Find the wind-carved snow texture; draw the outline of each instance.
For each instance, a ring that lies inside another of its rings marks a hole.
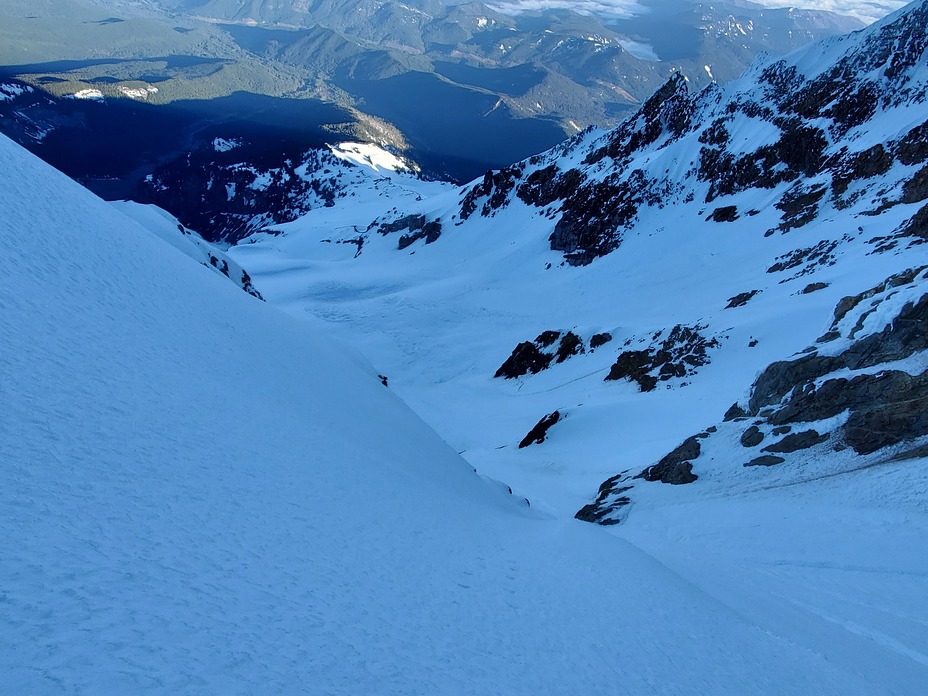
[[[9,693],[320,693],[343,694],[576,693],[619,682],[630,691],[688,694],[889,693],[924,682],[916,627],[907,635],[829,600],[807,582],[802,566],[771,581],[784,596],[801,597],[810,609],[779,607],[768,587],[747,613],[740,605],[745,593],[724,586],[725,602],[706,590],[697,566],[683,558],[653,558],[647,528],[633,544],[571,520],[544,515],[489,486],[391,392],[364,360],[321,331],[259,302],[1,137],[0,211],[0,311],[9,330],[0,332],[0,463],[0,589],[0,682]],[[911,574],[880,578],[880,607],[920,609]],[[744,562],[728,579],[758,568]]]

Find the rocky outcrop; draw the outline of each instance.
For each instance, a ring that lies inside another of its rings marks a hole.
[[[497,370],[494,377],[503,377],[507,379],[517,378],[529,374],[536,374],[547,368],[553,360],[553,355],[541,351],[536,343],[522,342],[517,345],[510,356]]]
[[[402,250],[421,239],[425,239],[425,244],[431,244],[440,237],[442,230],[441,222],[437,220],[428,220],[424,214],[411,214],[397,219],[393,221],[381,223],[374,225],[379,233],[384,236],[406,230],[406,234],[401,235],[398,241],[398,249]]]
[[[533,342],[523,342],[517,345],[510,356],[495,373],[494,377],[503,377],[508,379],[521,377],[527,374],[536,374],[548,368],[553,362],[557,364],[561,363],[576,355],[586,353],[583,341],[579,336],[571,331],[563,332],[551,330],[543,331]]]
[[[540,444],[544,442],[546,438],[548,430],[561,419],[561,413],[555,409],[555,411],[542,417],[539,421],[527,434],[519,443],[518,448],[521,449],[529,446],[533,444]]]
[[[725,308],[726,309],[730,309],[740,307],[745,305],[754,297],[759,294],[760,290],[754,290],[741,293],[730,298]]]
[[[738,456],[727,444],[739,439],[742,447],[752,449],[764,444],[759,455],[744,461],[741,468],[763,477],[765,470],[781,471],[795,462],[827,461],[834,456],[884,457],[881,461],[901,461],[928,456],[928,371],[924,368],[928,354],[928,267],[922,266],[898,273],[866,291],[838,301],[829,331],[812,346],[793,358],[772,363],[757,377],[746,404],[734,404],[725,414],[723,423],[692,437],[634,477],[620,475],[605,482],[596,501],[581,510],[577,518],[602,524],[620,523],[634,495],[635,479],[675,484],[691,483],[697,479],[694,469],[711,466],[720,458],[727,462]],[[718,434],[727,433],[714,460],[704,456],[705,444]],[[750,416],[752,423],[745,428],[742,422]],[[852,462],[844,466],[859,468]]]
[[[582,338],[572,331],[563,332],[552,330],[547,330],[539,334],[533,342],[522,342],[515,348],[510,356],[496,372],[494,377],[515,378],[530,374],[536,374],[555,364],[560,364],[574,356],[584,354],[586,350]]]
[[[637,383],[641,391],[645,392],[654,390],[659,382],[695,374],[696,369],[709,363],[708,349],[720,346],[716,338],[707,338],[699,332],[706,328],[698,325],[690,326],[676,325],[665,338],[660,340],[663,332],[659,332],[653,336],[651,346],[642,350],[628,350],[621,353],[605,378],[606,381],[621,380],[627,378]]]
[[[660,460],[656,465],[648,467],[634,477],[653,482],[656,481],[676,485],[691,483],[697,480],[698,476],[692,473],[693,466],[691,460],[698,458],[701,452],[701,446],[698,438],[694,436],[689,438],[667,455]]]

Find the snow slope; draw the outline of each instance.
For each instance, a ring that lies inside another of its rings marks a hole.
[[[783,59],[761,61],[738,82],[689,95],[683,78],[672,79],[636,116],[612,132],[586,132],[559,147],[465,186],[414,202],[388,200],[372,218],[374,207],[336,206],[247,240],[229,253],[254,274],[264,295],[296,315],[321,318],[370,358],[418,413],[482,472],[505,481],[537,505],[568,516],[590,501],[601,481],[625,470],[642,471],[688,436],[718,421],[733,402],[743,398],[762,369],[811,345],[827,328],[837,303],[921,262],[925,251],[918,236],[896,236],[925,210],[926,126],[925,2],[918,2],[863,31],[810,47]],[[658,350],[678,326],[696,330],[706,345],[704,365],[682,365],[683,374],[650,372],[656,388],[648,392],[632,379],[605,380],[623,353]],[[515,349],[546,331],[574,332],[585,350],[543,371],[508,380],[492,377]],[[515,447],[538,420],[556,410],[563,416],[542,445]],[[605,332],[613,340],[593,350],[590,339]],[[779,472],[755,472],[760,481]]]
[[[3,138],[0,142],[0,277],[2,418],[0,422],[0,679],[8,693],[568,693],[616,688],[628,693],[903,693],[925,675],[909,657],[821,619],[815,641],[805,641],[792,623],[757,609],[746,615],[627,541],[580,522],[546,517],[486,484],[380,382],[367,364],[312,323],[294,321],[207,270]]]
[[[600,521],[616,523],[609,534],[635,545],[718,604],[863,682],[871,693],[922,694],[928,677],[928,493],[923,432],[874,452],[859,452],[842,441],[853,413],[848,410],[811,423],[790,421],[791,433],[764,410],[722,422],[732,402],[747,404],[756,380],[773,363],[845,349],[858,339],[891,326],[904,302],[917,303],[928,291],[923,271],[885,292],[867,294],[891,277],[924,266],[928,194],[926,4],[919,1],[865,31],[806,49],[779,61],[761,61],[739,82],[691,96],[679,77],[616,131],[583,133],[565,145],[462,187],[415,202],[388,201],[384,209],[337,206],[247,239],[229,253],[252,273],[266,297],[296,316],[320,320],[370,358],[402,397],[480,472],[504,481],[556,519],[567,519],[594,499],[603,480],[609,503],[628,498]],[[688,485],[670,485],[637,477],[696,432],[703,438]],[[881,360],[861,370],[833,368],[812,376],[813,389],[839,379],[895,373],[924,378],[925,348],[899,361]],[[815,427],[826,439],[785,454],[772,466],[744,466],[767,446]],[[550,366],[509,379],[493,376],[525,344]],[[659,364],[606,379],[631,354],[657,354],[679,352],[665,374]],[[828,343],[837,305],[853,295],[864,299]],[[534,425],[556,411],[559,417],[541,443],[517,446]],[[584,348],[554,358],[570,331]],[[752,425],[763,431],[764,443],[747,446],[740,440]],[[628,608],[608,606],[617,625],[626,621]],[[612,339],[593,348],[593,338],[608,333]],[[788,404],[764,404],[774,415]]]

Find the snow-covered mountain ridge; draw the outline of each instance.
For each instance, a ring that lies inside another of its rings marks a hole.
[[[317,693],[348,694],[571,693],[618,681],[632,693],[709,694],[838,692],[859,695],[913,693],[924,677],[918,626],[886,616],[923,616],[925,520],[889,511],[835,512],[800,549],[778,546],[784,516],[796,524],[808,518],[789,496],[768,493],[752,507],[765,524],[725,529],[728,546],[711,545],[719,575],[706,587],[705,543],[733,519],[723,501],[705,505],[685,544],[661,540],[660,528],[629,524],[629,541],[575,521],[544,516],[486,483],[382,384],[372,367],[317,326],[293,320],[247,294],[8,141],[0,142],[0,283],[0,404],[0,558],[0,681],[10,693]],[[868,560],[884,574],[875,593],[866,574],[849,573],[836,600],[800,561],[826,553],[832,563],[853,563],[861,547],[882,551]],[[898,556],[877,545],[881,525],[892,525],[912,556]],[[846,631],[829,618],[836,614],[854,622],[857,632]],[[744,555],[744,544],[767,548],[761,559]],[[765,578],[770,562],[782,570]],[[799,596],[809,611],[790,604]]]
[[[615,250],[640,219],[641,208],[674,206],[700,200],[699,215],[707,211],[718,223],[757,213],[729,197],[753,191],[777,190],[779,199],[774,204],[784,215],[774,230],[784,232],[814,220],[823,206],[848,209],[868,191],[874,204],[914,203],[925,199],[925,170],[904,169],[924,163],[926,121],[917,122],[926,102],[925,31],[928,9],[917,2],[903,14],[891,16],[872,28],[805,49],[782,60],[759,62],[743,78],[727,86],[713,85],[694,96],[687,93],[685,77],[678,73],[620,127],[603,135],[590,131],[541,156],[488,175],[463,195],[459,212],[450,218],[465,221],[473,215],[491,216],[500,209],[521,202],[533,216],[557,221],[549,238],[552,250],[563,252],[568,263],[582,265]],[[874,178],[888,173],[896,165],[890,181],[874,182]]]
[[[923,263],[927,148],[925,31],[928,3],[917,2],[865,30],[809,47],[780,60],[759,61],[741,80],[689,95],[684,77],[676,76],[621,127],[605,133],[588,131],[556,148],[456,190],[378,211],[376,205],[334,208],[250,239],[230,252],[256,274],[269,297],[294,312],[322,317],[374,359],[398,392],[479,469],[507,482],[535,503],[568,515],[587,506],[598,483],[652,470],[678,442],[720,420],[732,402],[747,400],[749,387],[766,368],[811,346],[827,331],[836,305]],[[684,458],[694,489],[735,492],[750,478],[759,486],[790,479],[790,463],[728,476],[707,474],[712,461],[690,446]],[[809,456],[853,470],[856,448],[832,456],[827,449],[847,435],[837,422],[817,433],[836,433],[830,445],[819,442]],[[340,227],[363,249],[357,258],[322,242],[340,241]],[[648,493],[636,480],[633,496],[673,500],[680,492]],[[740,468],[743,453],[736,437],[732,455]],[[912,293],[923,287],[924,277],[915,273]]]
[[[106,204],[0,137],[0,510],[0,683],[12,693],[175,693],[566,694],[616,690],[633,694],[919,696],[928,680],[928,480],[925,475],[926,276],[919,169],[923,162],[922,105],[878,107],[854,144],[891,153],[890,168],[863,181],[853,179],[841,195],[873,188],[843,205],[823,193],[808,221],[783,229],[785,194],[806,176],[721,196],[640,206],[615,249],[574,266],[548,240],[560,218],[506,194],[507,203],[458,221],[468,191],[406,179],[361,181],[351,195],[220,253],[154,209]],[[610,166],[611,154],[591,166],[579,150],[558,163],[558,172]],[[266,304],[234,287],[238,267],[248,269]],[[866,35],[824,47],[817,68]],[[515,497],[475,475],[470,467],[513,486]]]

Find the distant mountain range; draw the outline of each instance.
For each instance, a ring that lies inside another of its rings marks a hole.
[[[598,16],[559,9],[505,12],[486,4],[415,0],[405,3],[368,0],[298,2],[158,1],[119,3],[108,0],[63,0],[46,5],[20,0],[1,0],[5,18],[0,36],[0,71],[8,81],[21,80],[56,100],[37,108],[8,103],[0,106],[0,129],[103,195],[132,195],[112,180],[137,182],[157,164],[209,144],[214,136],[250,138],[266,157],[339,140],[368,141],[393,149],[416,161],[429,176],[462,181],[543,150],[590,125],[613,126],[632,112],[676,70],[685,73],[694,89],[735,78],[761,52],[783,53],[813,40],[860,27],[859,20],[827,12],[769,9],[747,2],[698,3],[645,0],[633,17]],[[107,101],[106,110],[57,99],[74,96]],[[48,134],[41,145],[21,136],[31,128]],[[32,119],[38,126],[10,124]],[[106,150],[108,158],[88,156]]]

